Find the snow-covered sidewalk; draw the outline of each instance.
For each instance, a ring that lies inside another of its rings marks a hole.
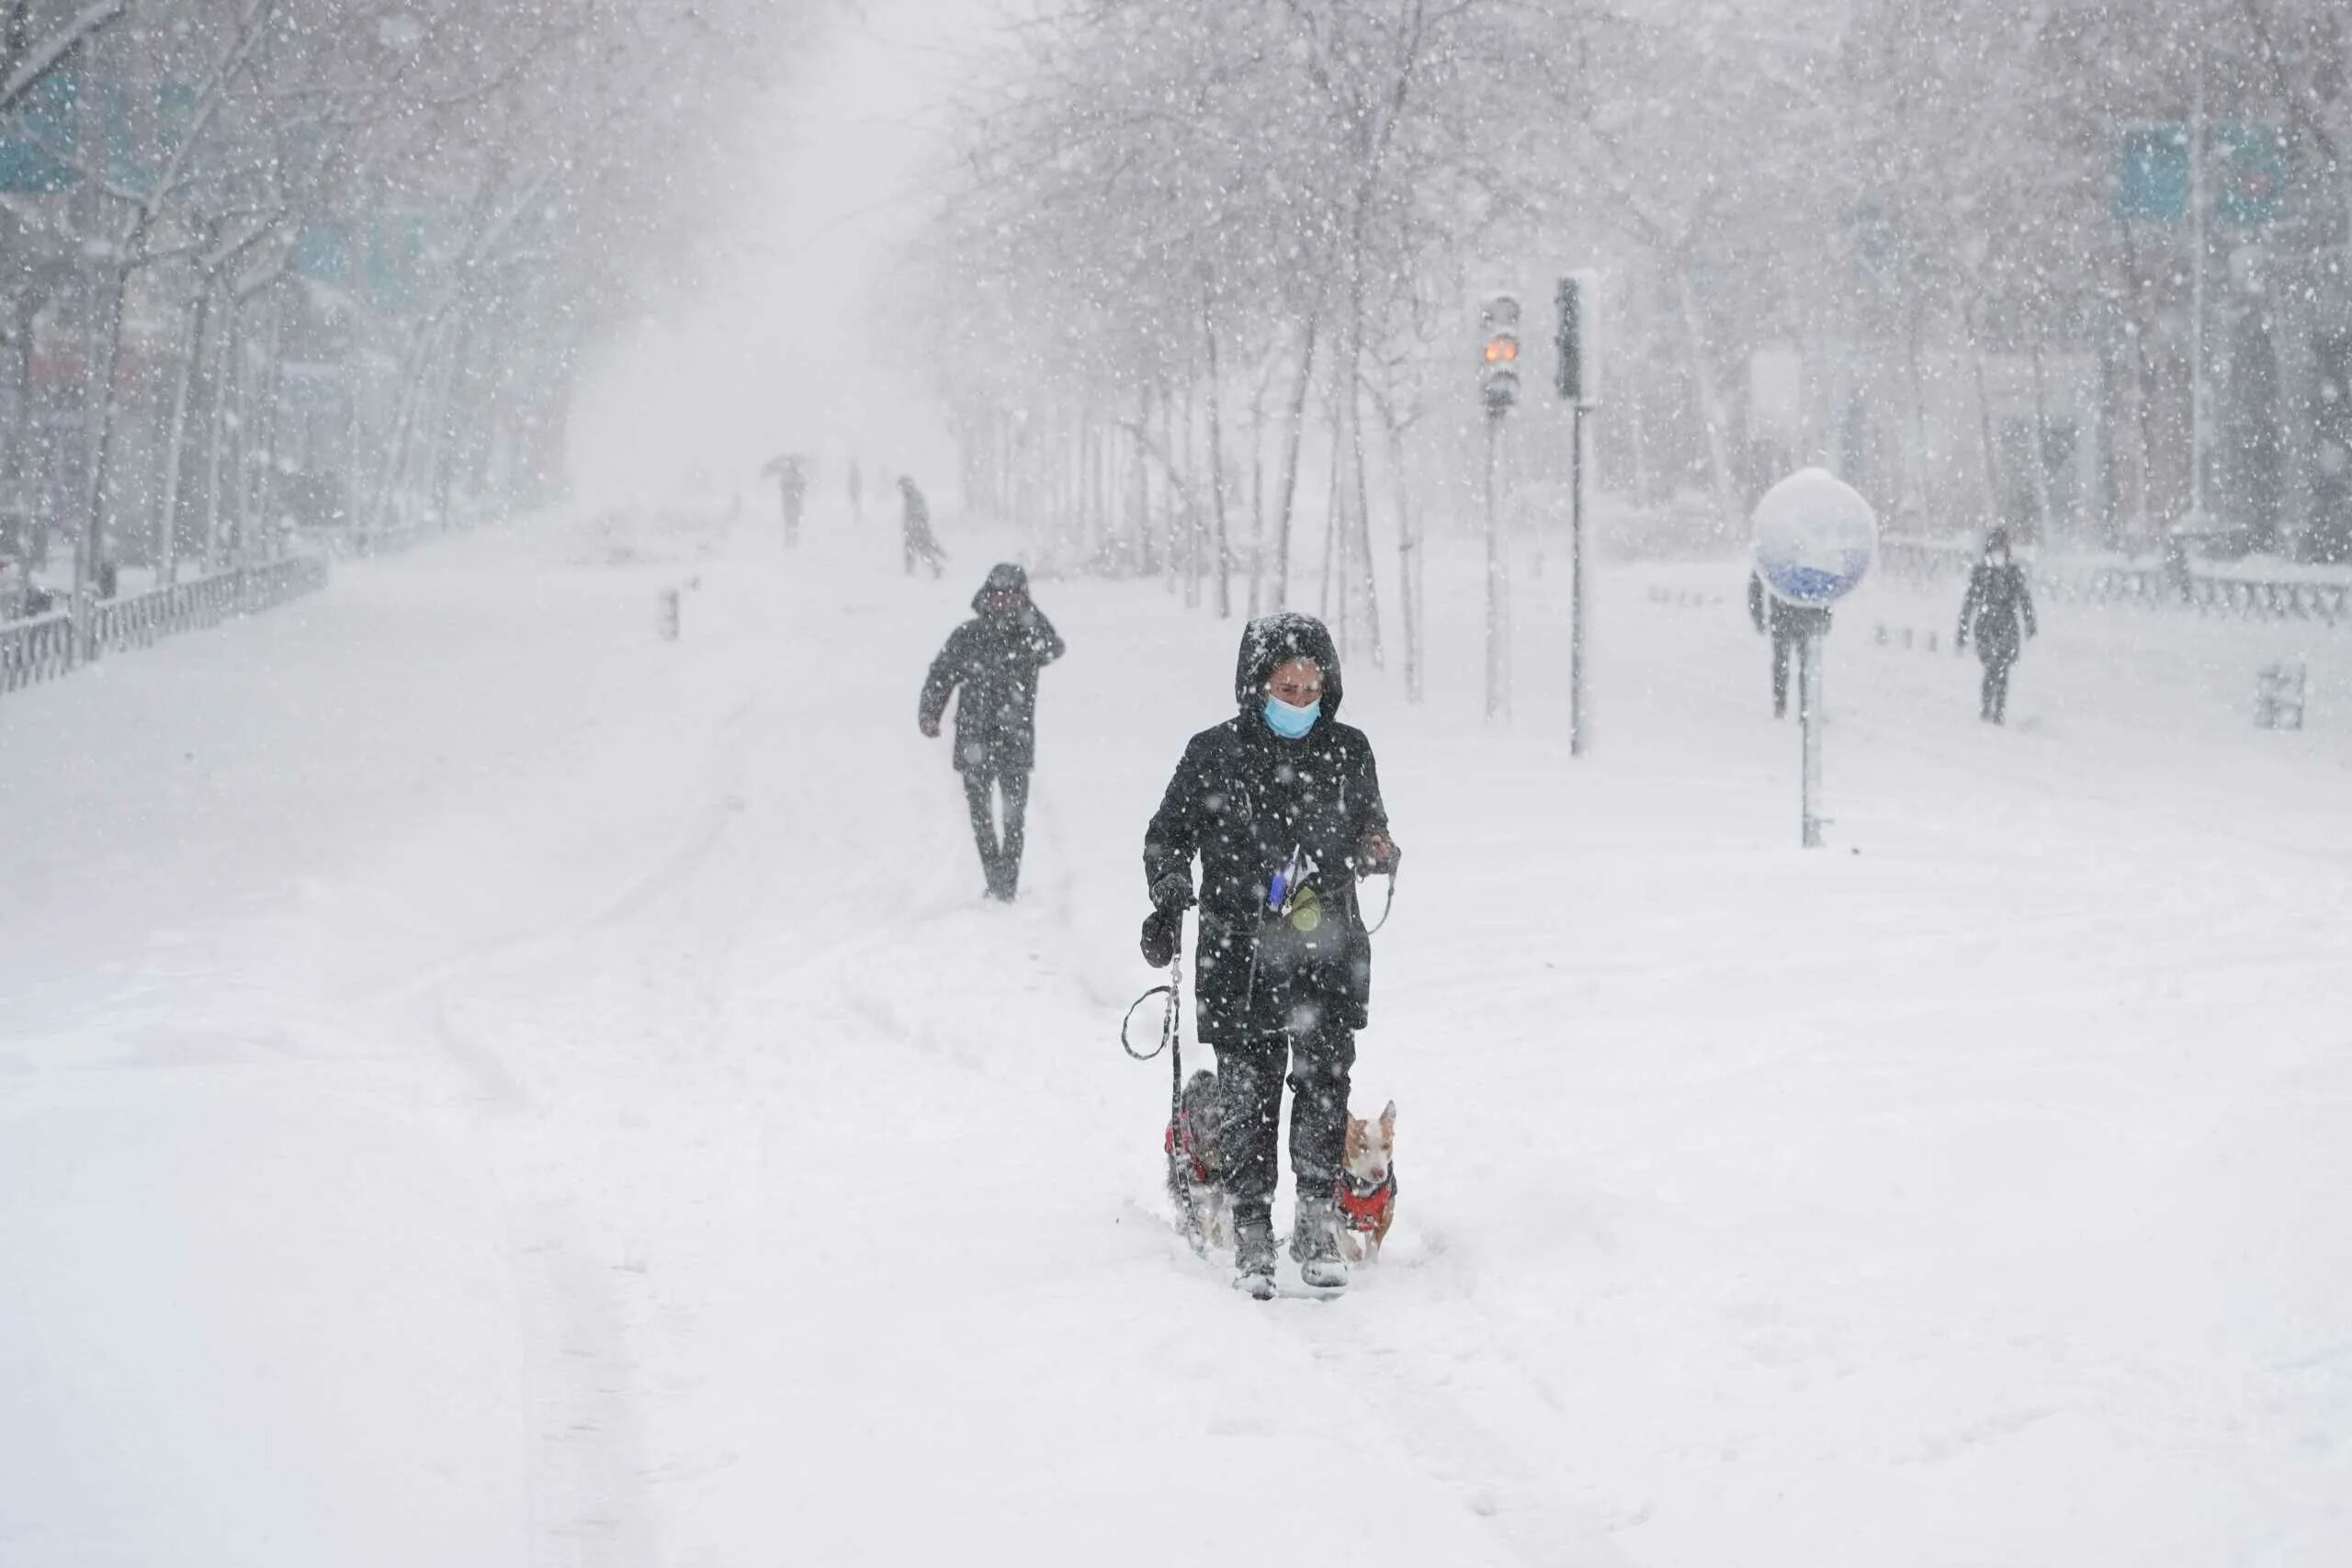
[[[1523,597],[1517,726],[1478,723],[1475,569],[1440,557],[1430,705],[1357,664],[1349,715],[1373,733],[1407,865],[1358,1074],[1360,1100],[1398,1100],[1406,1197],[1387,1258],[1341,1302],[1247,1303],[1173,1239],[1157,1191],[1166,1075],[1118,1054],[1116,1017],[1149,978],[1135,956],[1140,829],[1186,734],[1222,714],[1238,626],[1181,612],[1155,584],[1040,583],[1073,652],[1047,673],[1024,901],[987,907],[944,751],[914,733],[914,688],[987,563],[965,537],[943,585],[898,577],[893,540],[820,513],[800,553],[694,517],[560,522],[345,570],[330,595],[0,704],[0,785],[14,807],[0,906],[0,1562],[150,1563],[1189,1562],[1217,1552],[1371,1550],[1399,1562],[1656,1565],[2327,1562],[2352,1529],[2352,1241],[2332,1211],[2352,1168],[2352,1046],[2340,961],[2352,859],[2338,671],[2315,663],[2312,731],[2256,735],[2237,697],[2258,629],[2198,626],[2188,643],[2054,611],[2020,674],[2013,730],[1974,722],[1972,662],[1874,647],[1858,626],[1947,608],[1880,590],[1846,616],[1831,658],[1833,853],[1795,852],[1794,736],[1763,717],[1763,647],[1740,619],[1736,568],[1623,568],[1602,574],[1596,754],[1566,758],[1555,579]],[[682,642],[655,640],[653,590],[689,580]],[[1715,611],[1650,603],[1666,581],[1722,586]]]

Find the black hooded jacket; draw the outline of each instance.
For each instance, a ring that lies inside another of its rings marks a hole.
[[[2031,598],[2022,569],[2005,556],[1997,562],[1988,557],[1974,567],[1962,602],[1956,640],[1963,648],[1973,631],[1982,660],[2000,663],[2017,659],[2023,637],[2033,635],[2037,627]]]
[[[1362,731],[1337,721],[1345,686],[1329,630],[1310,616],[1284,613],[1251,622],[1242,638],[1236,676],[1237,716],[1192,738],[1147,831],[1144,863],[1148,888],[1163,886],[1171,875],[1190,881],[1193,859],[1200,858],[1201,941],[1195,969],[1201,1034],[1212,1046],[1239,1039],[1250,1018],[1306,996],[1340,1009],[1347,1027],[1363,1027],[1369,994],[1370,946],[1356,898],[1357,854],[1366,837],[1388,832],[1372,747]],[[1324,908],[1343,921],[1340,952],[1309,961],[1295,976],[1266,977],[1256,961],[1272,878],[1296,848],[1317,869],[1315,883]],[[1313,660],[1324,672],[1321,712],[1308,736],[1295,742],[1278,737],[1263,718],[1264,688],[1275,667],[1299,656]]]
[[[922,695],[918,718],[926,728],[939,722],[951,695],[957,693],[954,761],[958,769],[996,773],[1030,771],[1035,761],[1035,717],[1039,670],[1063,656],[1067,645],[1030,600],[1025,570],[1014,563],[995,566],[972,602],[977,616],[955,629],[932,664]],[[1017,607],[1007,612],[989,608],[989,600],[1002,592],[1017,596]]]

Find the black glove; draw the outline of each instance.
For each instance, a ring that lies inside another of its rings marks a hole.
[[[1195,897],[1190,875],[1181,871],[1164,875],[1150,886],[1148,896],[1156,911],[1174,910],[1179,912],[1193,906]]]
[[[1164,968],[1172,964],[1180,949],[1182,928],[1182,906],[1157,908],[1143,922],[1140,934],[1140,951],[1147,964],[1155,968]]]

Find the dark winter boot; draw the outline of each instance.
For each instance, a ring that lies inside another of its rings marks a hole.
[[[1236,1235],[1236,1266],[1235,1287],[1260,1300],[1270,1300],[1275,1295],[1274,1250],[1271,1223],[1265,1220],[1238,1222]]]
[[[1330,1193],[1302,1195],[1296,1202],[1294,1229],[1290,1244],[1291,1255],[1299,1265],[1303,1282],[1317,1289],[1331,1290],[1343,1289],[1349,1281],[1349,1269],[1340,1249],[1336,1200]]]

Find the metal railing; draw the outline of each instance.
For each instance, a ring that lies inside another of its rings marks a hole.
[[[74,641],[71,616],[60,611],[28,619],[0,625],[0,692],[11,692],[38,682],[62,675],[74,668]]]
[[[164,637],[217,626],[235,616],[271,608],[327,587],[331,571],[323,557],[297,557],[245,570],[221,573],[97,604],[93,608],[85,650],[70,609],[0,626],[0,692],[65,675],[85,660],[149,646]]]
[[[2160,565],[2089,565],[2070,569],[2030,562],[2025,568],[2034,592],[2047,601],[2102,606],[2186,609],[2204,615],[2248,620],[2313,621],[2332,626],[2352,624],[2352,581],[2301,581],[2169,570]],[[1890,576],[1923,582],[1965,579],[1979,555],[1971,546],[1892,536],[1881,541],[1879,562]]]

